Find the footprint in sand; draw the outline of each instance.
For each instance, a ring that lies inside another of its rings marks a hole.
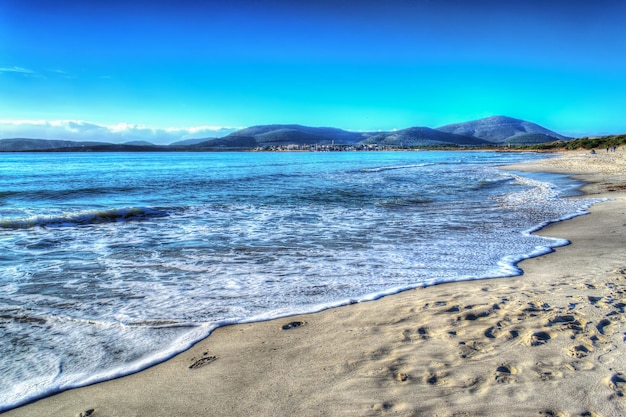
[[[550,340],[551,340],[553,336],[549,333],[544,331],[533,332],[529,337],[528,344],[533,347],[539,346],[545,344]]]
[[[412,336],[411,338],[412,332],[412,331],[408,329],[407,329],[402,332],[403,340],[402,338],[403,342],[411,342],[412,340]]]
[[[553,410],[544,410],[539,413],[540,416],[553,417],[565,417],[567,414],[564,413],[559,411]]]
[[[551,307],[548,303],[536,302],[529,302],[525,308],[521,310],[523,315],[531,317],[537,316],[537,313],[551,311]]]
[[[483,345],[475,341],[469,342],[459,342],[458,344],[460,351],[459,353],[461,358],[465,359],[473,357],[477,355],[485,352]]]
[[[577,360],[572,362],[565,365],[565,369],[566,368],[571,371],[587,371],[591,370],[595,368],[594,364],[590,362],[582,360]]]
[[[476,377],[468,380],[461,386],[464,388],[468,389],[468,392],[473,394],[477,392],[482,389],[483,384],[484,386],[483,379],[480,377]]]
[[[608,380],[607,384],[610,389],[614,391],[617,396],[623,397],[626,390],[626,377],[621,372],[614,373]]]
[[[588,301],[592,304],[597,306],[598,302],[602,300],[602,297],[592,296],[588,296]]]
[[[446,382],[444,378],[444,375],[436,373],[431,371],[426,374],[423,381],[432,386],[439,385],[444,385]]]
[[[492,339],[496,338],[496,336],[499,332],[499,328],[498,330],[497,328],[492,326],[492,327],[489,328],[485,330],[484,335],[486,337]]]
[[[399,373],[395,373],[395,377],[394,379],[399,382],[406,382],[410,380],[411,378],[411,376],[409,374],[400,372]]]
[[[519,329],[514,329],[506,330],[506,328],[511,326],[505,321],[499,321],[496,325],[488,328],[483,332],[483,336],[489,339],[501,338],[505,340],[511,340],[517,338],[519,335]]]
[[[381,360],[388,356],[390,353],[389,349],[385,348],[379,348],[371,353],[370,356],[372,360],[377,361]]]
[[[494,339],[500,337],[504,335],[506,339],[510,339],[513,338],[511,334],[511,331],[507,332],[504,331],[502,326],[499,323],[498,325],[490,327],[485,330],[483,334],[486,338],[490,339]]]
[[[394,408],[394,404],[392,402],[386,401],[385,402],[376,404],[372,406],[372,409],[379,412],[386,412],[390,411]]]
[[[512,377],[518,372],[515,368],[507,364],[503,364],[496,369],[495,376],[495,380],[499,383],[509,384],[515,382],[515,379]]]
[[[204,352],[202,356],[199,358],[194,357],[189,360],[193,363],[187,368],[194,370],[192,369],[197,369],[207,365],[212,362],[213,362],[218,359],[217,358],[216,356],[211,356],[208,352]]]
[[[460,311],[460,307],[459,305],[455,305],[449,308],[444,311],[446,313],[456,313]]]
[[[580,318],[573,314],[568,314],[566,315],[557,315],[552,318],[548,320],[548,326],[556,326],[561,329],[568,329],[572,330],[577,333],[584,330],[584,320],[580,319]]]
[[[418,334],[420,338],[425,340],[430,338],[428,328],[426,327],[421,327],[417,330],[417,334]]]
[[[484,310],[486,311],[476,312],[472,312],[468,313],[464,316],[464,320],[470,321],[474,321],[487,317],[491,315],[491,311],[489,310]]]
[[[586,346],[581,344],[582,345],[577,345],[569,347],[568,352],[567,351],[568,356],[579,359],[588,356],[588,355],[592,350],[592,349]]]
[[[505,335],[506,340],[510,340],[519,337],[519,331],[517,330],[510,330],[506,336]]]
[[[561,374],[550,371],[538,371],[537,374],[540,380],[543,381],[550,381],[555,379],[561,376]]]
[[[292,322],[291,322],[282,326],[282,330],[289,330],[297,328],[302,326],[306,323],[302,321],[294,321]]]
[[[561,372],[555,368],[554,364],[541,362],[537,362],[533,368],[532,366],[532,371],[534,371],[539,378],[539,379],[543,381],[547,381],[554,380],[563,376],[562,372]]]
[[[405,329],[402,333],[404,343],[405,342],[415,342],[421,340],[427,340],[432,338],[431,334],[427,326],[421,326],[415,331],[409,329]]]
[[[604,335],[611,329],[607,329],[611,326],[612,322],[608,319],[602,319],[596,326],[597,329],[600,334]],[[609,333],[608,334],[612,334],[612,331]]]

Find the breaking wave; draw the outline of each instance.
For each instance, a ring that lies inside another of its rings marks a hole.
[[[160,209],[144,207],[128,207],[126,208],[77,212],[58,215],[33,216],[22,218],[13,218],[0,220],[0,228],[5,229],[28,229],[38,227],[71,227],[84,225],[108,223],[123,222],[165,217],[169,216],[168,211]]]

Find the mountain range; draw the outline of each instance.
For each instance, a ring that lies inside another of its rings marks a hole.
[[[181,151],[242,150],[297,145],[344,145],[359,146],[378,145],[402,147],[455,146],[467,147],[527,145],[571,139],[531,122],[504,116],[493,116],[487,118],[461,123],[452,124],[436,128],[416,127],[384,132],[355,132],[329,127],[311,127],[294,124],[282,124],[262,125],[245,128],[220,138],[206,138],[192,139],[173,143],[169,145],[155,145],[148,142],[128,142],[123,144],[18,138],[0,139],[0,151],[8,152],[25,151]]]

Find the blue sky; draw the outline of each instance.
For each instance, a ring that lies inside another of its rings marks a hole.
[[[626,37],[622,23],[626,15],[626,2],[613,0],[583,1],[462,1],[458,0],[302,1],[119,1],[1,0],[0,5],[0,137],[28,136],[81,139],[144,139],[165,143],[180,138],[222,135],[238,127],[274,123],[297,123],[314,126],[332,126],[350,130],[386,130],[416,126],[433,127],[495,115],[505,115],[525,119],[562,133],[576,136],[626,132]]]

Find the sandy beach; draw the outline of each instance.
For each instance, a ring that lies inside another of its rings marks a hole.
[[[591,214],[551,225],[538,234],[563,238],[573,242],[550,254],[521,262],[523,276],[445,284],[408,291],[371,302],[361,303],[317,313],[252,324],[233,325],[219,329],[191,349],[159,365],[130,376],[58,394],[5,413],[6,416],[151,416],[597,416],[626,416],[626,152],[621,149],[614,153],[574,151],[530,165],[514,166],[509,169],[563,172],[574,175],[588,183],[583,190],[587,196],[610,199],[591,208]]]

